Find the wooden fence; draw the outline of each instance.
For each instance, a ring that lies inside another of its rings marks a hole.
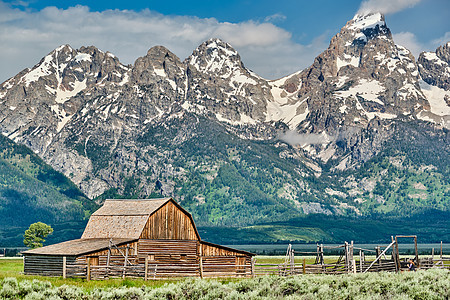
[[[199,277],[204,278],[227,277],[253,277],[254,266],[246,264],[244,265],[237,265],[230,262],[225,262],[208,260],[204,263],[200,264],[166,264],[162,263],[154,264],[146,260],[145,264],[127,265],[117,265],[111,264],[110,266],[100,265],[95,265],[75,263],[67,264],[65,277],[81,277],[90,280],[100,280],[112,278],[143,278],[146,280],[151,280],[166,279],[180,277]]]
[[[443,257],[442,244],[440,254],[435,256],[433,248],[431,257],[419,258],[417,248],[417,238],[413,236],[393,236],[389,245],[376,247],[375,250],[355,248],[353,242],[333,247],[317,245],[317,252],[295,252],[291,245],[289,245],[284,262],[279,264],[257,263],[255,259],[239,260],[233,256],[202,256],[193,258],[189,256],[183,261],[175,263],[169,259],[156,262],[148,257],[137,257],[132,260],[122,257],[111,256],[106,263],[100,260],[98,265],[91,264],[90,259],[87,259],[87,264],[76,260],[67,261],[63,258],[63,277],[80,277],[97,280],[112,278],[143,278],[147,280],[154,280],[181,277],[198,277],[202,278],[223,277],[251,277],[267,275],[273,275],[286,276],[304,274],[338,274],[376,272],[384,271],[395,272],[407,270],[408,261],[399,257],[398,238],[414,238],[416,252],[414,258],[416,265],[419,269],[441,268],[450,269],[450,257]],[[325,263],[324,254],[324,249],[340,249],[341,253],[337,261],[330,263]],[[315,263],[307,264],[305,258],[300,255],[316,255]],[[366,259],[366,253],[375,254],[375,259],[371,260]],[[300,254],[297,258],[294,254]]]

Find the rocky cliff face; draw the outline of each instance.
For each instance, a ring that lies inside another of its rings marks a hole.
[[[415,119],[420,111],[429,111],[430,105],[419,87],[419,72],[414,58],[408,50],[394,43],[391,33],[387,27],[383,15],[377,13],[366,15],[357,15],[344,26],[340,32],[331,40],[329,48],[316,58],[313,64],[299,75],[302,85],[298,95],[300,101],[304,100],[308,105],[309,114],[299,126],[300,131],[308,133],[324,133],[339,141],[343,149],[353,149],[352,158],[357,161],[366,160],[378,152],[383,143],[391,134],[389,127],[392,119]],[[323,145],[314,151],[320,155],[324,150],[342,152],[333,145]],[[367,141],[363,141],[366,134],[373,136]],[[352,164],[349,160],[346,165]]]
[[[426,121],[430,130],[437,130],[438,141],[446,141],[439,131],[443,127],[449,128],[449,111],[446,81],[448,62],[448,44],[436,52],[437,61],[432,54],[422,54],[419,59],[419,69],[410,51],[395,44],[382,14],[355,15],[331,41],[329,48],[319,55],[309,68],[278,80],[266,80],[244,67],[238,53],[228,44],[215,38],[204,42],[183,62],[163,46],[153,47],[132,66],[125,66],[112,54],[88,46],[76,50],[66,45],[54,50],[31,69],[27,69],[0,85],[0,131],[6,136],[29,147],[57,170],[63,172],[91,198],[104,194],[146,197],[155,193],[177,195],[204,216],[205,222],[222,222],[220,217],[210,217],[225,204],[215,199],[221,198],[232,208],[243,207],[249,211],[261,209],[259,201],[267,203],[267,210],[276,215],[278,205],[300,212],[320,211],[329,213],[360,212],[355,203],[358,196],[340,188],[341,183],[330,184],[325,195],[321,185],[323,172],[336,172],[357,167],[380,153],[395,136],[402,123]],[[241,176],[242,182],[229,180]],[[443,92],[436,99],[436,89]],[[355,190],[349,182],[348,190]]]
[[[423,80],[427,83],[431,85],[436,86],[445,90],[450,91],[450,42],[446,44],[437,48],[435,52],[423,52],[419,55],[418,62],[420,74]]]
[[[423,111],[419,116],[421,119],[439,124],[443,127],[449,129],[450,127],[450,41],[444,45],[437,48],[435,52],[424,52],[419,55],[418,61],[418,65],[421,77],[423,79],[420,83],[422,91],[431,105],[431,109],[427,111]]]

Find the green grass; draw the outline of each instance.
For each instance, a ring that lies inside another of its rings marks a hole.
[[[37,280],[50,282],[53,286],[58,287],[64,285],[73,285],[82,288],[87,291],[91,291],[96,288],[107,288],[130,287],[140,287],[144,285],[151,287],[158,287],[168,283],[175,282],[176,280],[145,281],[142,279],[113,279],[101,281],[87,281],[81,278],[68,278],[43,276],[29,275],[23,275],[23,259],[0,259],[0,280],[10,277],[16,278],[19,282],[25,280]]]
[[[137,299],[171,299],[175,300],[194,299],[368,299],[450,299],[450,271],[434,269],[426,271],[395,273],[382,272],[378,273],[333,275],[306,275],[282,277],[278,276],[264,276],[255,278],[229,279],[188,279],[156,281],[145,281],[138,279],[118,279],[99,281],[88,281],[81,279],[65,279],[58,277],[29,276],[21,274],[23,267],[22,259],[0,259],[0,299]],[[259,256],[256,260],[266,263],[279,263],[284,261],[284,256]],[[314,260],[314,256],[306,257],[308,263]],[[327,257],[326,260],[334,260],[338,257]]]

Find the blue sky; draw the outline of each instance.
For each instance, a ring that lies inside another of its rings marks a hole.
[[[183,60],[203,41],[212,37],[222,38],[238,50],[245,65],[263,77],[274,79],[305,68],[313,62],[314,57],[327,48],[330,40],[359,10],[381,10],[386,16],[386,21],[394,36],[395,42],[405,46],[416,55],[422,50],[433,50],[439,45],[450,40],[450,0],[373,0],[363,1],[345,0],[339,1],[311,0],[262,0],[158,1],[118,1],[114,0],[78,1],[0,0],[0,83],[27,67],[31,67],[52,50],[63,43],[76,48],[86,45],[94,45],[103,50],[116,54],[123,63],[132,64],[137,57],[145,55],[146,51],[154,45],[164,45]]]

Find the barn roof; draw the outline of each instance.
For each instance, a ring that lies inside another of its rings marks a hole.
[[[171,198],[163,198],[159,199],[106,199],[102,207],[92,214],[81,238],[109,238],[113,237],[118,238],[139,238],[146,224],[148,217],[169,201],[172,200]]]
[[[175,201],[171,198],[162,198],[158,199],[106,199],[102,207],[92,214],[81,238],[132,238],[137,239],[140,237],[143,230],[149,217],[168,202],[170,201],[186,214],[190,219],[196,232],[197,237],[200,241],[200,237],[194,223],[192,216]]]
[[[157,210],[167,202],[173,198],[162,198],[160,199],[109,199],[105,200],[104,204],[97,211],[92,214],[92,216],[148,216]]]
[[[135,241],[137,239],[120,239],[98,238],[94,238],[92,239],[80,239],[72,240],[39,248],[25,251],[21,254],[34,255],[45,255],[68,256],[77,256],[108,249],[110,241],[117,246]]]

